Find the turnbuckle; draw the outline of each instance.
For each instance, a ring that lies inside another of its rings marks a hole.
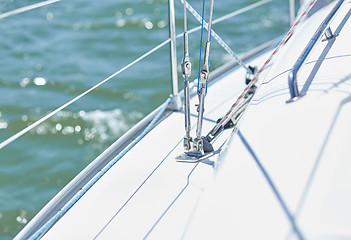
[[[208,59],[209,55],[210,43],[208,40],[206,43],[204,60],[204,64],[200,73],[199,86],[198,95],[199,99],[199,103],[197,107],[198,116],[197,121],[196,137],[192,143],[192,147],[190,141],[190,149],[188,149],[189,145],[187,144],[189,143],[187,137],[184,139],[184,143],[185,153],[190,156],[200,157],[204,156],[208,152],[212,152],[213,148],[210,142],[206,137],[202,136],[202,129],[204,109],[204,104],[206,93],[206,86],[208,81],[209,73]]]
[[[184,102],[185,122],[185,128],[186,134],[183,141],[184,151],[184,152],[188,152],[191,151],[192,145],[192,139],[190,135],[191,126],[190,119],[190,98],[189,81],[189,77],[191,73],[191,64],[187,50],[187,34],[185,31],[184,35],[185,45],[184,56],[183,61],[181,65],[184,78]]]

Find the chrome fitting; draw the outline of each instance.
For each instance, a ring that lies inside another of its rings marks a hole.
[[[192,149],[192,138],[190,137],[184,137],[183,141],[184,151],[186,153],[190,152]]]
[[[195,138],[193,144],[193,151],[191,153],[192,155],[201,156],[205,155],[204,149],[203,140],[202,138]]]

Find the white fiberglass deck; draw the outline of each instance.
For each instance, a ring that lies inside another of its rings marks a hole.
[[[331,25],[332,30],[338,29],[341,23],[345,24],[326,56],[306,95],[297,101],[289,104],[288,73],[320,23],[320,19],[327,15],[332,6],[323,9],[314,15],[298,28],[296,32],[281,50],[272,65],[236,129],[226,130],[214,143],[215,150],[223,146],[220,154],[200,163],[185,163],[176,161],[176,157],[183,152],[184,116],[182,112],[174,112],[148,134],[98,181],[42,238],[47,239],[141,239],[146,237],[157,239],[297,239],[299,233],[307,239],[346,239],[351,237],[351,160],[351,69],[351,38],[350,3],[345,3]],[[214,122],[225,113],[244,87],[245,70],[231,70],[208,88],[205,109],[204,136],[214,126]],[[329,41],[319,43],[298,75],[298,83],[302,86]],[[258,57],[251,65],[260,66],[270,56],[266,53]],[[194,116],[197,97],[193,97],[191,104]],[[273,184],[282,200],[277,200],[277,195],[272,189]],[[288,211],[295,221],[289,218]],[[291,228],[294,222],[296,229]],[[193,116],[192,124],[196,122]]]
[[[184,121],[183,112],[175,112],[161,123],[145,137],[104,175],[54,226],[44,237],[44,239],[90,239],[95,237],[108,238],[139,239],[148,235],[159,234],[177,239],[181,237],[205,185],[212,180],[214,175],[212,162],[215,158],[203,163],[181,163],[176,161],[176,157],[183,153]],[[214,126],[214,122],[228,109],[230,105],[237,97],[245,86],[245,70],[240,70],[227,73],[221,81],[214,83],[211,87],[206,98],[206,110],[204,126],[204,135]],[[227,130],[214,144],[216,149],[224,143],[232,130]],[[194,97],[191,103],[193,116],[196,115],[195,105],[198,97]],[[267,58],[267,54],[256,60],[256,65],[261,64]],[[196,124],[196,118],[192,117],[192,125]]]
[[[273,194],[272,188],[256,162],[262,164],[294,219],[303,239],[351,239],[351,160],[351,69],[351,22],[349,18],[351,11],[351,3],[345,3],[331,25],[333,32],[344,22],[345,24],[325,58],[306,95],[294,103],[285,103],[290,97],[287,83],[289,71],[319,24],[313,20],[327,14],[331,7],[323,9],[297,30],[276,59],[269,74],[259,89],[238,126],[239,134],[234,134],[228,144],[227,149],[220,157],[221,166],[218,170],[215,183],[207,189],[188,228],[192,230],[188,233],[189,239],[211,239],[232,236],[236,239],[294,239],[299,238],[293,232],[289,219],[282,209],[282,205]],[[315,63],[327,46],[328,41],[319,43],[298,75],[298,82],[301,89]],[[223,222],[219,227],[213,227],[213,222]]]

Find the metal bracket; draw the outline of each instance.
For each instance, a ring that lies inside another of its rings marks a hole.
[[[192,143],[193,141],[191,137],[184,137],[183,141],[184,151],[186,153],[190,152],[192,148]]]
[[[288,80],[290,95],[290,99],[285,102],[287,103],[291,103],[295,101],[303,96],[299,92],[297,81],[297,74],[299,70],[303,64],[322,35],[324,33],[326,40],[332,39],[338,35],[333,35],[333,34],[329,26],[328,26],[333,17],[342,5],[345,0],[339,0],[334,7],[326,17],[320,25],[307,45],[295,63],[288,76]]]
[[[251,81],[255,76],[257,72],[257,67],[248,66],[248,69],[245,77],[245,81],[246,85],[250,83]]]
[[[204,149],[203,139],[201,138],[195,138],[193,144],[193,151],[189,152],[189,155],[199,156],[199,157],[204,155],[205,154]]]
[[[200,137],[194,139],[192,147],[190,151],[188,151],[184,153],[190,157],[193,157],[200,158],[214,151],[212,144],[211,144],[209,139],[206,138],[208,137]]]
[[[325,32],[324,34],[325,38],[321,40],[323,41],[322,42],[331,40],[332,39],[338,36],[340,34],[333,34],[331,29],[332,28],[328,27]]]

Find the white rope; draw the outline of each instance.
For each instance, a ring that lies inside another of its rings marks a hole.
[[[45,1],[38,3],[23,7],[7,12],[6,13],[0,14],[0,19],[1,19],[14,15],[31,10],[37,8],[44,6],[61,1],[62,0],[47,0],[49,1]]]
[[[94,86],[84,92],[78,96],[48,114],[24,129],[12,136],[6,140],[0,143],[0,149],[1,149],[17,139],[34,128],[54,115],[65,108],[78,100],[95,89],[103,84],[132,66],[151,54],[171,41],[168,39],[163,42],[157,46],[141,56],[129,64],[124,67],[103,80]]]

